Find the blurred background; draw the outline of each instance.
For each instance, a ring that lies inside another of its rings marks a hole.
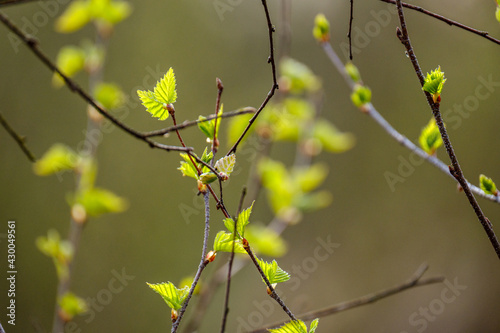
[[[404,282],[425,261],[431,266],[426,276],[442,275],[459,287],[452,302],[444,302],[443,292],[451,298],[445,283],[412,289],[373,304],[320,319],[319,332],[499,332],[500,263],[464,194],[458,193],[454,181],[427,163],[405,169],[402,165],[411,160],[410,152],[393,140],[369,118],[357,110],[350,101],[350,91],[311,35],[315,15],[322,11],[331,22],[332,45],[344,61],[350,1],[290,1],[291,7],[291,42],[288,55],[306,64],[322,81],[324,89],[322,116],[356,137],[356,147],[343,154],[322,154],[316,159],[327,163],[331,169],[324,187],[334,195],[330,207],[304,216],[300,224],[287,228],[283,234],[290,251],[278,261],[283,269],[294,275],[294,267],[304,268],[299,280],[281,285],[281,292],[290,308],[298,314],[348,300]],[[97,155],[99,167],[97,184],[129,200],[129,210],[88,221],[75,262],[75,274],[71,290],[84,299],[102,297],[116,274],[127,274],[122,290],[92,308],[96,316],[84,315],[76,318],[74,332],[165,332],[170,330],[170,311],[161,298],[147,287],[146,282],[178,281],[195,272],[200,259],[203,230],[203,198],[195,196],[194,181],[180,177],[178,154],[155,150],[115,128],[104,135]],[[104,79],[117,82],[132,102],[122,120],[141,132],[172,125],[169,118],[164,124],[150,117],[139,103],[135,90],[151,88],[169,67],[175,68],[178,89],[177,118],[181,121],[212,113],[216,96],[215,78],[220,77],[224,84],[223,102],[225,111],[247,106],[258,107],[271,87],[267,30],[263,9],[259,1],[188,1],[130,1],[134,10],[129,18],[117,26],[110,41]],[[447,78],[441,108],[449,116],[448,131],[466,177],[476,185],[481,172],[500,182],[498,137],[500,74],[500,46],[478,36],[407,9],[406,16],[411,40],[424,73],[440,65]],[[69,172],[59,177],[36,177],[30,162],[2,127],[0,134],[0,247],[5,264],[7,220],[17,221],[17,326],[7,325],[3,313],[0,320],[7,332],[50,332],[58,280],[52,262],[35,247],[35,239],[53,229],[66,236],[71,218],[65,195],[74,189],[75,179]],[[27,145],[38,158],[56,141],[77,149],[83,140],[86,123],[86,104],[66,88],[56,89],[51,86],[51,74],[25,46],[15,44],[4,26],[0,27],[0,111],[18,133],[27,136]],[[409,61],[394,31],[399,22],[390,5],[379,1],[359,0],[355,1],[353,30],[354,61],[372,92],[372,103],[393,126],[415,143],[431,114]],[[245,267],[233,280],[227,332],[243,332],[288,318],[276,304],[270,305],[260,278],[253,267]],[[45,22],[38,17],[46,11],[39,1],[7,8],[2,11],[39,40],[43,50],[54,60],[60,47],[93,37],[89,26],[73,34],[56,34],[53,23],[66,6],[54,0],[56,9]],[[420,6],[500,38],[500,24],[494,19],[495,1],[424,1],[416,2]],[[198,332],[219,332],[224,296],[223,288],[217,290]],[[226,205],[235,212],[242,187],[247,183],[249,168],[243,168],[226,186]],[[273,216],[262,192],[253,209],[252,222],[269,223]],[[290,164],[296,151],[293,144],[279,143],[269,153],[274,158]],[[500,205],[481,199],[477,199],[499,234]],[[201,152],[205,144],[201,132],[194,128],[183,131],[184,140]],[[326,260],[314,263],[315,250],[321,243],[317,238],[337,244]],[[284,29],[280,1],[268,3],[278,33]],[[221,213],[212,208],[211,239],[223,226]],[[0,271],[1,309],[7,308],[5,268]],[[403,181],[390,185],[386,178],[387,172],[402,176]],[[477,89],[491,92],[486,99],[474,99]],[[228,149],[225,138],[227,126],[222,122],[222,152]],[[86,75],[79,74],[75,79],[85,87]],[[448,159],[442,147],[437,154],[446,164]],[[202,281],[209,278],[215,266],[206,269]],[[175,135],[163,141],[177,146]],[[188,321],[195,302],[188,309],[184,324]],[[485,80],[494,82],[490,87],[480,88]],[[188,218],[181,211],[187,207],[191,213]],[[277,40],[277,52],[285,45]],[[428,317],[420,312],[431,307]],[[223,254],[216,261],[224,261],[228,256]],[[458,114],[456,105],[467,111]]]

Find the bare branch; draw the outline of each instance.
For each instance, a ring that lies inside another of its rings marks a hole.
[[[428,265],[424,263],[417,270],[406,282],[396,285],[396,286],[373,293],[348,301],[344,302],[322,309],[306,313],[297,317],[304,321],[310,320],[327,316],[343,311],[376,302],[382,299],[402,292],[409,289],[421,286],[443,282],[445,278],[440,276],[422,279],[423,274],[427,271]],[[249,332],[247,333],[263,333],[268,331],[266,329],[280,326],[284,324],[284,322],[280,322],[269,326]]]
[[[35,162],[36,160],[35,156],[33,154],[27,147],[25,143],[26,139],[15,132],[15,131],[8,123],[3,116],[1,112],[0,115],[0,123],[5,129],[9,134],[16,142],[19,146],[23,152],[28,158],[31,162]]]
[[[499,45],[500,45],[500,40],[495,38],[491,37],[487,31],[483,31],[475,29],[440,15],[427,10],[421,7],[406,3],[402,3],[402,6],[422,13],[437,19],[448,24],[448,25],[457,27],[475,34],[485,38]],[[393,4],[396,4],[396,0],[380,0],[380,1]]]

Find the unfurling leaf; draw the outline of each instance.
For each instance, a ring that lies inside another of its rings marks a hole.
[[[215,163],[215,168],[221,175],[224,180],[227,180],[232,172],[235,164],[236,158],[235,154],[231,154],[220,159]]]
[[[283,239],[277,232],[270,228],[266,227],[262,225],[257,225],[254,224],[246,226],[245,237],[252,246],[255,252],[266,256],[275,257],[280,257],[287,253],[287,243]]]
[[[207,121],[207,118],[203,116],[199,116],[198,121],[198,126],[201,131],[206,135],[207,139],[208,142],[212,142],[214,138],[214,132],[216,127],[216,139],[218,138],[219,134],[219,129],[221,121],[221,117],[223,113],[223,105],[221,105],[220,109],[217,116],[217,126],[215,126],[215,118]]]
[[[422,90],[423,90],[431,94],[435,103],[439,103],[441,100],[440,94],[441,96],[443,86],[446,81],[444,77],[444,72],[441,71],[440,66],[439,67],[427,74]]]
[[[176,288],[174,284],[170,282],[165,283],[161,283],[153,284],[147,283],[148,286],[160,295],[171,309],[175,310],[179,310],[182,306],[185,300],[188,295],[190,287],[186,286],[181,289]]]
[[[149,91],[137,91],[139,97],[149,113],[151,113],[153,117],[159,118],[159,120],[164,120],[168,118],[170,110],[174,107],[170,105],[175,102],[177,97],[175,76],[172,68],[171,67],[164,76],[156,85],[153,92]]]
[[[128,204],[126,200],[105,189],[95,188],[91,188],[87,189],[83,189],[76,194],[74,198],[69,197],[69,201],[72,206],[79,205],[83,208],[88,216],[97,217],[105,213],[118,213],[126,210]]]
[[[486,177],[485,175],[481,174],[480,177],[480,188],[487,194],[496,195],[494,196],[498,195],[498,191],[496,185],[491,178]]]
[[[443,144],[442,138],[438,127],[434,118],[432,118],[429,122],[426,127],[423,128],[419,138],[419,142],[421,147],[427,154],[431,155],[435,154],[436,150]]]
[[[209,184],[213,182],[218,179],[217,175],[216,175],[212,172],[208,172],[206,173],[200,174],[199,179],[203,184]]]
[[[269,332],[274,333],[308,333],[306,324],[301,320],[294,320],[296,321],[291,321],[276,329],[268,329]],[[309,333],[315,333],[318,325],[319,319],[317,318],[311,322],[310,330]]]
[[[67,277],[68,271],[68,265],[71,261],[74,253],[72,244],[66,240],[61,240],[59,234],[56,230],[52,229],[47,232],[47,237],[41,236],[36,239],[36,245],[39,250],[45,255],[52,258],[58,275],[59,279],[63,279]]]
[[[281,74],[280,81],[280,88],[295,94],[300,94],[304,92],[313,92],[318,90],[321,86],[321,80],[313,73],[311,69],[304,64],[292,58],[285,58],[280,63],[280,70]]]
[[[222,231],[217,233],[214,241],[214,245],[213,250],[216,252],[231,252],[233,248],[233,234]],[[237,253],[246,253],[246,252],[240,240],[237,237],[234,243],[234,252]]]
[[[257,258],[257,260],[264,274],[267,278],[271,284],[279,283],[287,281],[290,279],[290,275],[285,271],[280,268],[275,260],[274,260],[270,263],[264,261]]]
[[[55,144],[35,163],[33,167],[36,174],[42,176],[50,175],[56,173],[67,170],[71,170],[75,169],[78,165],[80,158],[75,152],[68,147],[64,145],[60,144]]]
[[[330,36],[329,32],[330,26],[328,21],[324,15],[325,14],[318,14],[315,18],[315,24],[313,30],[313,35],[316,40],[321,43],[328,42],[330,38]]]
[[[353,103],[356,107],[361,108],[366,104],[371,102],[371,92],[370,88],[367,87],[359,84],[356,84],[354,88],[353,92],[351,95],[351,99]]]
[[[348,74],[355,83],[359,83],[361,81],[361,77],[358,69],[352,62],[348,62],[345,66],[345,70],[347,74]]]

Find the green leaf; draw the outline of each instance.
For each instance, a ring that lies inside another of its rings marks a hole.
[[[295,320],[297,321],[291,321],[287,323],[279,328],[275,329],[268,329],[269,332],[274,333],[308,333],[307,331],[307,327],[304,322],[300,320]]]
[[[310,329],[309,333],[315,333],[316,330],[318,326],[319,322],[319,318],[314,319],[311,323]]]
[[[279,283],[287,281],[290,279],[290,275],[285,271],[280,268],[275,260],[274,260],[270,263],[269,263],[257,258],[257,260],[264,274],[267,278],[271,284]]]
[[[496,195],[494,196],[498,195],[498,191],[496,185],[491,178],[486,177],[485,175],[481,174],[480,177],[480,188],[487,194]]]
[[[328,42],[330,38],[329,32],[330,26],[328,21],[324,15],[325,14],[318,14],[315,18],[315,24],[313,30],[313,35],[315,39],[319,42]]]
[[[110,83],[105,83],[101,82],[95,87],[94,92],[94,96],[97,101],[107,109],[114,109],[120,107],[123,103],[125,99],[124,95],[120,88],[116,84]]]
[[[308,193],[295,197],[293,204],[293,206],[304,212],[310,211],[314,211],[328,207],[331,203],[333,199],[331,193],[325,190],[326,191],[321,191],[312,193]]]
[[[221,173],[222,178],[225,179],[229,178],[229,177],[233,170],[236,160],[236,158],[235,154],[231,154],[220,159],[215,163],[215,169],[220,173]]]
[[[237,238],[244,238],[245,236],[245,227],[248,225],[250,216],[252,211],[253,205],[255,201],[254,201],[250,207],[246,209],[239,213],[237,221]],[[226,218],[225,220],[224,218],[224,223],[227,229],[232,233],[234,232],[234,227],[235,221],[231,218]]]
[[[90,0],[90,10],[93,18],[103,21],[109,24],[114,25],[120,22],[129,16],[131,12],[131,6],[127,2],[121,1],[97,0]]]
[[[59,52],[56,59],[56,65],[61,71],[65,75],[69,77],[73,77],[77,73],[83,69],[85,64],[85,52],[81,48],[74,46],[64,46]],[[64,85],[64,81],[58,73],[54,73],[52,79],[52,84],[56,87],[60,87]]]
[[[184,278],[183,278],[179,284],[180,287],[181,285],[181,289],[186,288],[190,289],[194,281],[194,277],[192,276],[188,276]],[[194,287],[193,295],[198,295],[200,292],[201,285],[200,280],[199,280],[195,288]]]
[[[427,154],[431,155],[435,154],[436,150],[443,144],[439,129],[434,118],[432,118],[427,125],[427,126],[422,129],[419,139],[420,146]]]
[[[35,163],[33,167],[34,171],[37,175],[44,176],[49,175],[63,171],[68,170],[74,170],[78,165],[80,158],[73,150],[66,146],[61,144],[55,144]]]
[[[53,259],[54,264],[56,268],[57,274],[60,280],[66,278],[68,273],[68,265],[71,261],[74,253],[72,244],[66,240],[61,240],[59,234],[56,230],[52,229],[47,232],[47,237],[41,236],[36,239],[36,245],[39,250],[45,255]]]
[[[258,165],[258,170],[261,177],[261,181],[263,185],[268,191],[268,200],[275,214],[280,214],[280,211],[284,210],[292,205],[292,202],[295,195],[295,186],[285,166],[281,163],[267,158],[260,161]]]
[[[88,189],[84,189],[78,192],[74,198],[69,198],[69,201],[72,206],[79,204],[83,207],[87,215],[93,217],[97,217],[105,213],[118,213],[126,210],[128,204],[126,200],[105,189],[95,188],[90,188]]]
[[[293,169],[292,174],[295,183],[297,183],[301,191],[305,192],[309,192],[315,189],[322,184],[328,174],[328,167],[324,164],[317,163],[309,166],[303,167],[298,167]]]
[[[359,84],[355,84],[353,91],[351,95],[351,99],[353,103],[356,107],[361,108],[365,105],[371,102],[371,90],[367,87]]]
[[[55,24],[55,28],[57,32],[64,33],[70,33],[79,30],[89,22],[91,18],[91,15],[88,1],[75,0],[71,2],[61,16],[56,20]]]
[[[203,184],[209,184],[213,182],[218,179],[217,175],[212,172],[205,172],[207,173],[200,174],[199,179]]]
[[[147,283],[148,286],[160,295],[171,309],[178,310],[181,308],[189,292],[189,287],[187,286],[181,289],[176,288],[174,284],[170,282],[165,283],[161,283],[153,284]]]
[[[216,252],[231,252],[233,247],[233,234],[222,231],[219,231],[215,237],[213,250]],[[237,253],[246,253],[246,252],[240,240],[237,237],[234,246],[234,252]]]
[[[280,69],[281,75],[280,82],[280,88],[295,94],[299,94],[305,91],[311,92],[316,91],[321,88],[321,81],[306,65],[292,58],[286,58],[280,62]]]
[[[336,128],[330,122],[325,119],[320,119],[315,123],[313,131],[313,138],[318,139],[322,147],[326,150],[333,153],[341,153],[350,150],[354,146],[355,142],[354,136],[350,133],[345,133],[341,132]]]
[[[446,81],[444,77],[444,72],[441,71],[440,66],[439,67],[427,74],[422,89],[423,90],[431,94],[435,103],[440,101],[440,94],[441,96],[443,86]]]
[[[215,119],[212,119],[207,121],[205,117],[200,115],[198,119],[198,126],[201,131],[206,135],[207,139],[208,142],[212,142],[214,135],[215,123]],[[221,116],[223,113],[223,107],[221,104],[221,107],[218,113],[217,120],[217,133],[216,131],[217,137],[215,138],[218,138],[219,134],[219,129],[221,121]]]
[[[227,141],[229,145],[233,145],[240,136],[249,123],[249,121],[253,116],[253,114],[241,114],[241,115],[233,117],[229,120],[228,133],[227,135],[228,137]],[[248,138],[255,130],[255,126],[252,126],[242,140],[240,144],[240,148]],[[255,109],[248,107],[237,110],[251,109]]]
[[[164,76],[156,85],[153,92],[149,91],[142,91],[138,90],[137,92],[144,106],[146,107],[147,111],[151,113],[153,117],[159,118],[159,120],[164,120],[168,118],[169,114],[167,109],[169,104],[175,103],[177,97],[175,76],[172,68],[171,67]]]
[[[262,225],[257,225],[253,224],[247,226],[245,230],[245,237],[252,246],[255,252],[259,253],[266,256],[273,257],[280,257],[287,253],[287,244],[280,235],[273,230],[269,228]]]
[[[497,5],[495,16],[498,22],[500,22],[500,2],[498,6]],[[498,3],[498,0],[497,1]]]
[[[66,292],[63,296],[58,298],[58,303],[61,309],[64,319],[69,321],[73,319],[77,315],[81,314],[88,311],[88,307],[85,301],[71,292]]]

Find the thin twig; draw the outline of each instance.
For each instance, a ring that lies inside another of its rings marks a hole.
[[[177,332],[177,330],[191,298],[203,271],[206,267],[210,261],[206,258],[207,252],[209,234],[210,210],[210,201],[208,192],[204,194],[205,212],[205,225],[203,245],[202,252],[201,262],[200,263],[187,297],[181,309],[179,310],[178,317],[172,325],[171,333]]]
[[[402,6],[422,13],[437,19],[448,24],[448,25],[457,27],[475,34],[485,38],[499,45],[500,45],[500,40],[495,38],[491,37],[487,31],[483,31],[472,28],[463,24],[447,18],[438,14],[432,12],[418,6],[406,3],[402,3]],[[380,1],[393,4],[396,4],[396,0],[380,0]]]
[[[267,62],[271,64],[272,71],[273,83],[271,88],[263,102],[254,115],[249,121],[245,129],[232,147],[228,152],[226,156],[236,152],[238,146],[241,142],[255,121],[269,101],[273,96],[275,92],[279,87],[277,81],[276,67],[274,53],[274,47],[273,34],[275,30],[271,20],[266,0],[261,0],[265,13],[268,27],[270,54]]]
[[[245,250],[256,267],[262,278],[267,286],[269,295],[272,298],[281,306],[285,313],[289,316],[291,320],[298,320],[295,316],[286,305],[276,292],[263,271],[248,243],[244,238],[243,245]]]
[[[141,133],[129,127],[113,116],[103,108],[86,92],[74,81],[64,74],[48,57],[40,48],[37,40],[25,34],[15,25],[8,19],[6,15],[0,12],[0,21],[10,30],[19,37],[38,58],[52,71],[60,75],[70,90],[78,95],[90,105],[95,108],[98,112],[115,125],[132,136],[147,143],[152,148],[157,148],[168,151],[179,151],[188,152],[194,149],[187,147],[183,147],[164,145],[150,140]]]
[[[447,165],[434,155],[429,155],[406,137],[397,131],[377,110],[370,102],[364,106],[366,112],[364,112],[380,125],[387,133],[403,146],[436,167],[449,177],[455,180],[455,177],[450,174],[448,165]],[[329,43],[322,43],[321,45],[324,51],[330,59],[332,63],[343,77],[348,86],[353,90],[354,82],[347,73],[342,62]],[[478,187],[470,183],[468,183],[469,188],[477,195],[494,202],[500,203],[500,197],[488,194]]]
[[[201,120],[185,121],[182,123],[177,125],[162,129],[143,133],[144,137],[162,136],[169,133],[174,131],[184,129],[196,125],[200,123],[209,121],[215,118],[215,115],[212,114]],[[217,118],[226,118],[233,117],[245,114],[255,113],[256,109],[253,107],[245,107],[237,110],[224,113]]]
[[[423,263],[417,270],[410,279],[403,283],[396,285],[396,286],[373,293],[348,301],[337,304],[323,309],[317,310],[297,316],[300,319],[304,321],[310,320],[327,316],[343,311],[376,302],[382,299],[402,292],[409,289],[416,287],[443,282],[446,278],[442,277],[434,277],[423,279],[421,278],[428,268],[428,264]],[[267,329],[280,326],[284,324],[284,322],[280,322],[269,326],[249,332],[247,333],[260,333],[267,332]]]
[[[353,14],[353,1],[355,0],[350,0],[350,16],[348,33],[349,51],[349,59],[351,60],[353,59],[352,52],[352,43],[351,34],[352,30]]]
[[[233,230],[233,239],[232,248],[228,265],[228,270],[226,290],[224,306],[224,311],[222,321],[221,329],[220,333],[224,333],[229,311],[229,302],[230,290],[232,271],[235,254],[234,250],[236,239],[236,234],[238,218],[240,212],[241,212],[245,196],[246,196],[246,188],[243,188],[239,203],[238,209],[235,215],[235,222]]]
[[[3,116],[1,112],[0,113],[0,123],[5,129],[9,134],[16,142],[19,146],[23,152],[31,162],[36,162],[36,159],[32,152],[28,149],[25,143],[26,139],[17,134],[14,129],[10,126]]]
[[[218,149],[219,144],[219,140],[217,138],[218,133],[217,132],[217,125],[219,117],[218,117],[220,106],[221,101],[221,97],[223,90],[223,86],[222,81],[218,78],[216,78],[216,80],[218,91],[216,100],[215,115],[214,113],[215,118],[214,123],[214,132],[212,144],[212,152],[215,157],[215,155]],[[216,159],[212,159],[212,165],[215,160]]]
[[[436,123],[439,128],[443,142],[452,164],[450,167],[450,172],[462,187],[464,192],[486,233],[499,259],[500,259],[500,244],[497,238],[490,222],[481,209],[468,185],[462,171],[443,122],[439,108],[439,103],[434,103],[433,99],[430,93],[424,91],[426,97],[429,105],[431,107]],[[411,44],[408,33],[404,16],[401,0],[397,0],[398,12],[401,26],[401,30],[397,29],[397,35],[401,42],[405,47],[421,85],[422,87],[424,83],[424,76],[419,65],[414,51]]]

